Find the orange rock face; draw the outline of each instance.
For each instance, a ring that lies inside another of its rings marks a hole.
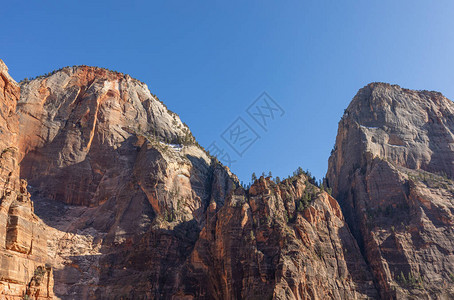
[[[0,110],[0,128],[1,132],[0,147],[1,151],[0,156],[0,162],[2,167],[0,172],[1,180],[1,187],[5,190],[7,189],[12,190],[18,187],[19,170],[18,165],[18,159],[17,155],[18,151],[17,145],[18,127],[18,119],[15,112],[16,110],[16,105],[20,97],[20,90],[19,85],[8,75],[8,69],[4,63],[0,60]]]
[[[36,211],[48,226],[48,253],[52,257],[55,295],[63,299],[79,294],[82,299],[114,298],[181,299],[226,299],[262,297],[280,299],[357,299],[377,297],[373,279],[345,222],[336,201],[307,182],[304,174],[277,185],[268,179],[261,179],[247,191],[240,187],[237,178],[207,154],[195,142],[188,128],[138,81],[128,76],[93,67],[74,67],[61,69],[49,76],[22,83],[22,95],[17,109],[20,123],[19,151],[21,155],[21,175],[29,180]]]
[[[96,68],[82,67],[77,69],[67,68],[49,77],[32,81],[22,85],[22,100],[18,106],[21,135],[19,139],[20,148],[23,158],[21,172],[24,177],[28,178],[31,184],[46,192],[50,198],[76,205],[97,206],[111,196],[108,186],[119,181],[123,181],[124,169],[130,169],[131,159],[119,159],[123,154],[137,147],[131,140],[131,130],[139,132],[149,132],[153,116],[156,118],[156,131],[163,139],[174,140],[177,136],[172,132],[160,129],[174,120],[166,113],[170,120],[161,119],[159,113],[164,116],[165,107],[152,97],[148,90],[143,84],[126,76]],[[156,115],[150,115],[151,107],[156,107]]]
[[[15,109],[20,96],[20,86],[9,76],[7,66],[0,59],[0,168],[0,277],[0,294],[3,299],[21,299],[27,296],[36,299],[49,299],[53,297],[53,283],[52,268],[47,256],[47,238],[45,234],[45,226],[33,212],[33,205],[30,199],[30,195],[27,190],[27,182],[19,179],[19,150],[17,141],[19,128]]]
[[[222,205],[226,192],[238,183],[236,177],[219,165],[197,145],[188,128],[154,96],[150,93],[146,85],[125,75],[90,67],[63,68],[50,76],[23,83],[21,100],[18,105],[21,133],[20,142],[22,155],[21,174],[29,180],[37,213],[48,226],[50,254],[54,260],[55,293],[62,298],[75,294],[88,298],[98,298],[102,295],[126,295],[131,298],[170,295],[178,286],[178,273],[193,247],[206,218],[205,209],[211,198]]]
[[[0,294],[6,299],[35,298],[82,299],[336,299],[449,298],[453,296],[452,227],[454,206],[452,132],[454,107],[450,101],[436,93],[410,91],[383,84],[372,84],[358,93],[341,121],[335,148],[329,162],[328,181],[340,203],[318,187],[304,174],[295,175],[279,183],[262,177],[248,189],[241,187],[236,176],[198,145],[186,125],[151,93],[145,84],[126,75],[94,67],[69,67],[18,85],[8,75],[6,67],[0,60],[0,152]]]
[[[377,292],[373,283],[373,278],[360,254],[358,246],[348,229],[338,206],[327,193],[310,184],[303,174],[276,184],[269,179],[261,178],[250,187],[249,194],[241,188],[236,189],[227,199],[225,205],[218,209],[212,204],[207,213],[207,225],[203,228],[192,254],[188,267],[192,276],[199,278],[198,291],[186,283],[180,295],[202,295],[207,298],[230,299],[270,298],[277,299],[361,299],[377,297]],[[305,207],[301,202],[306,196],[308,201]]]

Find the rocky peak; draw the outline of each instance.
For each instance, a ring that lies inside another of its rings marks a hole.
[[[454,237],[449,224],[454,217],[451,213],[454,209],[453,179],[454,171],[454,104],[438,92],[414,91],[383,83],[372,83],[360,90],[353,99],[340,122],[335,146],[329,161],[327,177],[334,195],[340,203],[346,219],[374,273],[382,298],[451,298],[454,294],[452,288],[445,288],[447,282],[451,282],[453,263],[449,258],[454,249],[451,242]],[[429,258],[431,266],[426,265]]]
[[[453,140],[454,108],[452,102],[436,92],[414,91],[383,83],[372,83],[360,90],[346,110],[340,123],[335,147],[329,161],[328,182],[340,203],[299,169],[294,175],[278,183],[267,177],[260,177],[247,190],[240,186],[237,177],[200,147],[185,124],[150,92],[145,84],[121,73],[88,66],[69,67],[17,84],[10,80],[6,67],[0,60],[0,151],[0,259],[0,294],[13,298],[31,296],[37,299],[56,297],[90,299],[118,298],[123,299],[342,299],[453,298],[454,264],[452,260],[454,235],[451,229],[454,223]]]
[[[334,198],[310,183],[303,173],[277,183],[261,176],[248,191],[239,186],[238,179],[226,168],[210,157],[197,144],[186,126],[148,91],[146,85],[126,75],[98,68],[82,66],[62,69],[20,84],[22,93],[12,120],[20,130],[12,145],[16,145],[14,170],[18,173],[18,161],[21,161],[20,175],[29,181],[30,196],[25,180],[20,184],[17,174],[17,192],[11,196],[0,221],[4,220],[6,250],[37,257],[33,262],[34,274],[31,278],[24,269],[16,275],[29,280],[28,288],[21,294],[52,296],[52,283],[57,297],[66,299],[76,295],[83,299],[106,298],[230,299],[262,297],[280,299],[314,298],[359,299],[377,296],[372,276],[346,224],[339,206]],[[40,264],[44,258],[52,260],[52,265]],[[24,230],[20,224],[32,224]],[[43,283],[47,284],[47,290],[40,288]],[[33,209],[44,222],[34,215]],[[43,236],[48,246],[43,246]]]
[[[107,196],[96,194],[102,179],[111,176],[115,177],[124,170],[133,167],[133,158],[139,154],[135,149],[140,146],[139,135],[179,151],[185,146],[189,148],[197,144],[189,129],[176,114],[170,111],[150,92],[145,84],[124,74],[93,67],[82,66],[78,67],[67,67],[30,81],[21,82],[22,95],[18,105],[18,115],[22,134],[19,139],[20,150],[23,158],[21,171],[24,178],[28,178],[31,184],[40,186],[42,191],[48,192],[50,197],[72,204],[97,205]],[[74,185],[68,191],[68,185],[71,181]]]
[[[436,173],[445,173],[452,178],[454,174],[454,122],[453,118],[454,112],[454,103],[446,98],[440,92],[415,91],[384,83],[371,83],[359,91],[346,110],[340,124],[340,129],[358,126],[363,141],[362,152],[367,153],[373,157],[388,159],[397,165],[413,169],[420,169]],[[341,146],[336,143],[336,148]]]
[[[10,76],[8,72],[8,68],[4,62],[0,58],[0,73],[3,78],[4,76],[4,82],[6,82],[9,84],[16,86],[18,86],[17,82]]]
[[[22,134],[19,139],[21,162],[21,176],[28,179],[37,213],[48,225],[48,243],[55,262],[55,288],[59,297],[69,297],[72,293],[88,298],[98,298],[107,293],[111,295],[128,295],[133,298],[154,295],[157,299],[161,293],[173,292],[178,283],[176,274],[180,274],[184,262],[191,252],[206,219],[206,209],[211,201],[222,208],[226,196],[238,185],[238,179],[200,147],[185,124],[150,92],[145,84],[126,75],[98,68],[82,66],[62,69],[21,84],[22,94],[17,110]],[[166,282],[162,287],[158,282]]]
[[[151,134],[165,142],[170,143],[195,142],[188,127],[182,123],[178,115],[172,112],[149,91],[147,85],[127,75],[96,67],[79,66],[75,67],[67,67],[32,80],[21,82],[22,96],[17,113],[21,116],[21,126],[25,128],[30,117],[36,117],[43,122],[40,127],[41,131],[37,130],[35,134],[40,135],[44,130],[48,131],[42,142],[53,141],[65,123],[69,121],[87,131],[85,142],[80,145],[80,151],[89,146],[91,133],[97,125],[96,130],[104,134],[107,142],[111,145],[121,143],[124,138],[130,135],[130,130]],[[31,134],[26,135],[30,140],[22,141],[25,153],[40,146],[39,142],[29,143],[34,141]],[[108,132],[113,130],[118,131],[117,135]]]

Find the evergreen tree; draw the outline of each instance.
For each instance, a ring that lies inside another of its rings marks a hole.
[[[300,167],[298,167],[296,173],[297,171],[297,175],[299,175],[303,174],[303,169]]]
[[[254,183],[257,179],[255,172],[253,172],[252,175],[252,183]]]

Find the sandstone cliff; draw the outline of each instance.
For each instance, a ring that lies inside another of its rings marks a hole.
[[[198,145],[187,126],[139,81],[123,74],[95,67],[68,67],[17,85],[7,72],[6,66],[0,61],[1,74],[0,157],[0,285],[5,299],[19,299],[25,297],[67,299],[389,299],[398,298],[447,299],[454,297],[453,223],[454,199],[454,104],[439,93],[407,90],[385,84],[369,84],[356,95],[340,122],[336,144],[329,162],[328,182],[340,204],[326,192],[312,184],[310,178],[301,172],[278,183],[262,177],[248,189],[241,187],[236,176]]]
[[[9,76],[7,66],[0,59],[0,295],[1,299],[21,299],[25,297],[32,297],[36,299],[45,299],[53,297],[52,269],[48,259],[46,242],[47,238],[44,230],[45,226],[33,212],[33,204],[30,199],[30,195],[27,190],[27,182],[19,179],[19,157],[18,138],[19,128],[18,119],[15,112],[17,102],[20,96],[20,86]]]
[[[49,76],[39,78],[22,84],[22,95],[17,108],[22,135],[18,138],[22,157],[21,174],[31,185],[38,215],[49,225],[49,247],[54,258],[55,292],[59,297],[66,298],[78,295],[84,298],[106,298],[125,297],[130,299],[166,296],[176,289],[179,270],[192,249],[205,218],[205,210],[211,198],[221,205],[228,190],[237,184],[237,179],[227,170],[219,166],[197,145],[188,128],[152,94],[144,84],[126,75],[98,68],[82,66],[62,69]]]
[[[406,90],[395,85],[373,83],[360,90],[346,110],[340,123],[335,147],[329,161],[327,178],[345,214],[347,221],[372,269],[383,299],[403,298],[438,299],[452,299],[454,295],[454,233],[452,226],[454,219],[454,185],[452,180],[454,175],[454,103],[436,92]]]
[[[185,287],[181,294],[203,296],[208,299],[356,299],[377,298],[377,292],[373,283],[373,278],[360,254],[359,249],[344,220],[339,205],[331,196],[309,183],[306,175],[296,175],[277,184],[267,178],[261,178],[252,185],[248,192],[239,187],[229,195],[224,206],[220,208],[212,201],[207,211],[207,223],[200,234],[189,262],[189,279],[195,276],[195,280],[183,281]],[[188,288],[188,282],[197,284]]]
[[[56,296],[63,299],[78,297],[82,299],[257,299],[262,297],[280,299],[358,299],[378,296],[372,276],[335,200],[309,183],[303,174],[277,184],[261,177],[248,191],[239,186],[237,178],[204,151],[196,142],[188,128],[149,91],[146,85],[126,75],[98,68],[82,66],[66,68],[21,84],[22,93],[17,110],[20,125],[19,150],[21,157],[21,177],[28,179],[37,214],[47,223],[48,250],[53,262]]]

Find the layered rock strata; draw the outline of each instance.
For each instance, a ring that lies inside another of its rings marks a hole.
[[[20,96],[20,87],[9,75],[7,66],[0,59],[0,294],[3,299],[22,299],[27,296],[36,299],[49,299],[53,297],[53,283],[52,268],[47,253],[47,238],[45,232],[45,226],[39,218],[34,214],[33,205],[30,199],[30,195],[27,190],[27,182],[19,179],[19,150],[18,145],[19,125],[16,113],[16,105]]]
[[[260,299],[264,298],[281,299],[361,299],[376,298],[378,295],[374,285],[372,276],[360,253],[359,249],[344,220],[338,203],[328,194],[309,183],[306,175],[297,175],[277,184],[267,178],[262,177],[252,185],[248,192],[239,187],[228,196],[225,205],[220,208],[212,201],[207,211],[207,225],[202,229],[188,264],[189,274],[197,279],[183,281],[184,285],[181,295],[198,297],[197,291],[208,299]],[[188,282],[199,282],[188,290]]]
[[[247,190],[240,186],[236,176],[198,145],[187,126],[139,81],[123,74],[93,67],[69,67],[18,85],[11,78],[2,62],[0,138],[0,181],[0,250],[2,262],[0,269],[2,293],[12,299],[22,297],[76,299],[382,299],[404,298],[441,299],[454,297],[453,224],[454,107],[451,101],[436,92],[412,91],[385,84],[371,84],[360,90],[347,109],[340,123],[335,147],[329,161],[328,182],[340,204],[326,192],[313,185],[305,174],[295,175],[279,183],[262,177]]]
[[[346,110],[340,123],[335,147],[329,161],[328,180],[333,189],[333,195],[339,200],[349,225],[373,271],[382,299],[449,299],[454,297],[454,233],[452,226],[454,219],[454,185],[452,180],[454,175],[454,104],[439,93],[435,92],[406,90],[395,85],[372,83],[360,90]]]
[[[223,299],[273,297],[277,299],[356,299],[377,296],[370,273],[334,199],[308,183],[304,175],[276,184],[262,177],[248,192],[240,187],[236,177],[198,146],[188,128],[149,91],[146,85],[126,75],[97,68],[83,66],[62,69],[52,74],[21,84],[22,94],[17,110],[22,134],[19,139],[21,162],[21,175],[29,180],[37,213],[49,226],[49,252],[54,261],[55,295],[67,300],[78,295],[85,299],[192,299]]]

